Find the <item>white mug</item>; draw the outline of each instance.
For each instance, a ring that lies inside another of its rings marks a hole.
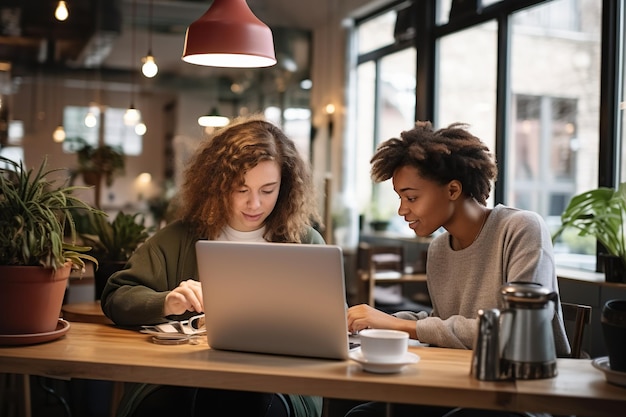
[[[361,347],[361,351],[364,359],[373,363],[391,363],[401,361],[404,357],[408,349],[408,343],[409,335],[407,332],[387,329],[364,329],[359,332],[359,336]]]

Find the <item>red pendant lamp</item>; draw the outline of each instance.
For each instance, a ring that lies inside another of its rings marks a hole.
[[[268,67],[276,63],[272,32],[269,27],[257,18],[250,9],[245,0],[214,0],[207,12],[189,26],[186,33],[184,49],[182,59],[186,62],[198,65],[221,67],[237,67],[241,68]]]

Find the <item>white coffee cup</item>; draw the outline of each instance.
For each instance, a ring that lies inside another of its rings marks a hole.
[[[387,329],[364,329],[359,332],[359,336],[362,354],[365,360],[374,363],[392,363],[400,361],[405,355],[408,349],[408,343],[409,335],[407,332]]]

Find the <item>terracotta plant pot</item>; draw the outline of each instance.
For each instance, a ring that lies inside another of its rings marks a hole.
[[[64,267],[59,269],[55,272],[52,268],[45,268],[37,266],[0,266],[0,318],[0,335],[35,334],[53,332],[57,326],[71,268],[71,264],[67,263]]]

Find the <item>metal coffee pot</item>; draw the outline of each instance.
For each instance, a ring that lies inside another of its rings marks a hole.
[[[512,282],[502,286],[500,293],[503,298],[505,307],[503,311],[496,309],[478,310],[479,319],[477,336],[473,352],[471,374],[480,380],[530,379],[549,378],[557,375],[556,362],[556,352],[553,332],[551,324],[558,295],[537,283],[527,282]]]

